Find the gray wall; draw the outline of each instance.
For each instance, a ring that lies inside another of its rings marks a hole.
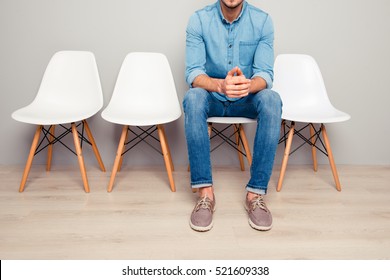
[[[213,2],[213,0],[177,1],[84,0],[0,0],[0,109],[1,123],[0,164],[24,164],[28,153],[34,131],[34,126],[17,122],[10,118],[13,111],[31,102],[35,96],[48,61],[55,52],[61,50],[89,50],[95,53],[102,83],[105,107],[109,101],[121,63],[127,53],[134,51],[152,51],[166,54],[171,64],[180,101],[187,88],[184,79],[185,28],[189,17],[193,11]],[[305,53],[314,56],[322,71],[331,101],[338,108],[352,115],[352,119],[346,122],[328,125],[328,131],[337,164],[390,164],[390,130],[387,126],[389,97],[390,33],[390,2],[386,0],[373,0],[369,2],[360,0],[329,0],[325,1],[305,0],[292,0],[269,1],[251,0],[250,3],[260,7],[272,15],[275,27],[275,53]],[[101,118],[99,113],[89,121],[107,169],[111,169],[120,133],[120,127],[106,122]],[[187,157],[182,118],[166,126],[174,164],[187,164]],[[133,165],[163,164],[162,158],[146,146],[141,146],[126,157],[126,164]],[[238,164],[236,153],[228,153],[225,148],[212,155],[215,164]],[[59,146],[54,149],[54,164],[67,164],[78,161],[65,149]],[[289,159],[291,163],[310,163],[310,151],[306,148]],[[84,152],[87,165],[95,162],[92,151]],[[37,156],[34,163],[44,163],[46,152]],[[254,135],[254,126],[247,126],[247,132],[250,140]],[[283,146],[279,146],[276,164],[280,163]],[[320,162],[326,163],[327,159],[320,155]],[[66,141],[72,145],[72,138]]]

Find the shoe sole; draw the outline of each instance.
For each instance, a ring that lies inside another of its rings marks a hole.
[[[205,232],[210,230],[213,226],[213,222],[211,222],[211,224],[205,227],[195,226],[197,225],[192,224],[191,220],[190,223],[190,227],[194,230],[200,232]]]
[[[261,231],[267,231],[271,229],[272,227],[272,225],[267,227],[268,226],[259,226],[253,223],[250,218],[248,220],[249,224],[253,229]]]

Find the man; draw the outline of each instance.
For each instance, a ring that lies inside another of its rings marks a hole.
[[[272,90],[274,53],[273,48],[274,33],[272,21],[268,14],[242,0],[219,0],[214,4],[206,7],[194,13],[189,20],[186,32],[186,80],[190,87],[183,100],[183,104],[185,115],[185,129],[191,173],[191,187],[198,189],[199,198],[191,215],[190,224],[191,228],[197,231],[206,231],[211,229],[213,225],[212,219],[215,208],[215,200],[211,170],[210,151],[210,145],[206,119],[210,117],[220,116],[243,117],[258,119],[253,151],[253,161],[251,167],[251,177],[246,187],[247,194],[245,204],[249,218],[249,224],[256,230],[269,230],[272,226],[272,216],[264,201],[263,197],[266,193],[268,184],[271,174],[280,131],[281,113],[282,104],[279,95]]]

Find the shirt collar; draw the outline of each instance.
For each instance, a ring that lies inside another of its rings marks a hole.
[[[217,1],[217,6],[218,12],[223,23],[228,24],[230,24],[230,22],[224,18],[223,14],[221,9],[220,0]],[[246,9],[247,3],[245,0],[243,3],[242,9],[239,15],[232,23],[238,22],[243,14],[244,10]]]

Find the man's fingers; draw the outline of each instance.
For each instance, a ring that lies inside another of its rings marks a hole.
[[[227,86],[226,90],[226,94],[227,96],[240,95],[245,94],[249,92],[249,86],[246,84],[242,84],[240,85],[233,85]]]
[[[237,76],[243,76],[243,74],[242,70],[238,67],[236,67],[237,69],[236,74],[237,72]]]
[[[231,78],[232,85],[233,84],[247,84],[251,83],[251,80],[246,78],[244,77],[246,76],[235,76]]]
[[[237,71],[238,67],[237,66],[232,69],[227,73],[227,77],[230,76],[228,77],[233,77]]]
[[[243,74],[243,72],[236,66],[228,72],[226,77],[223,83],[222,92],[226,94],[227,96],[232,95],[238,94],[240,96],[247,94],[249,91],[251,80],[246,78]]]
[[[237,66],[233,68],[228,72],[227,76],[231,76],[229,77],[235,76],[235,74],[238,76],[244,76],[242,70]]]
[[[226,96],[229,97],[234,98],[247,96],[249,93],[246,89],[244,92],[244,90],[242,91],[237,91],[230,93],[226,93]]]

